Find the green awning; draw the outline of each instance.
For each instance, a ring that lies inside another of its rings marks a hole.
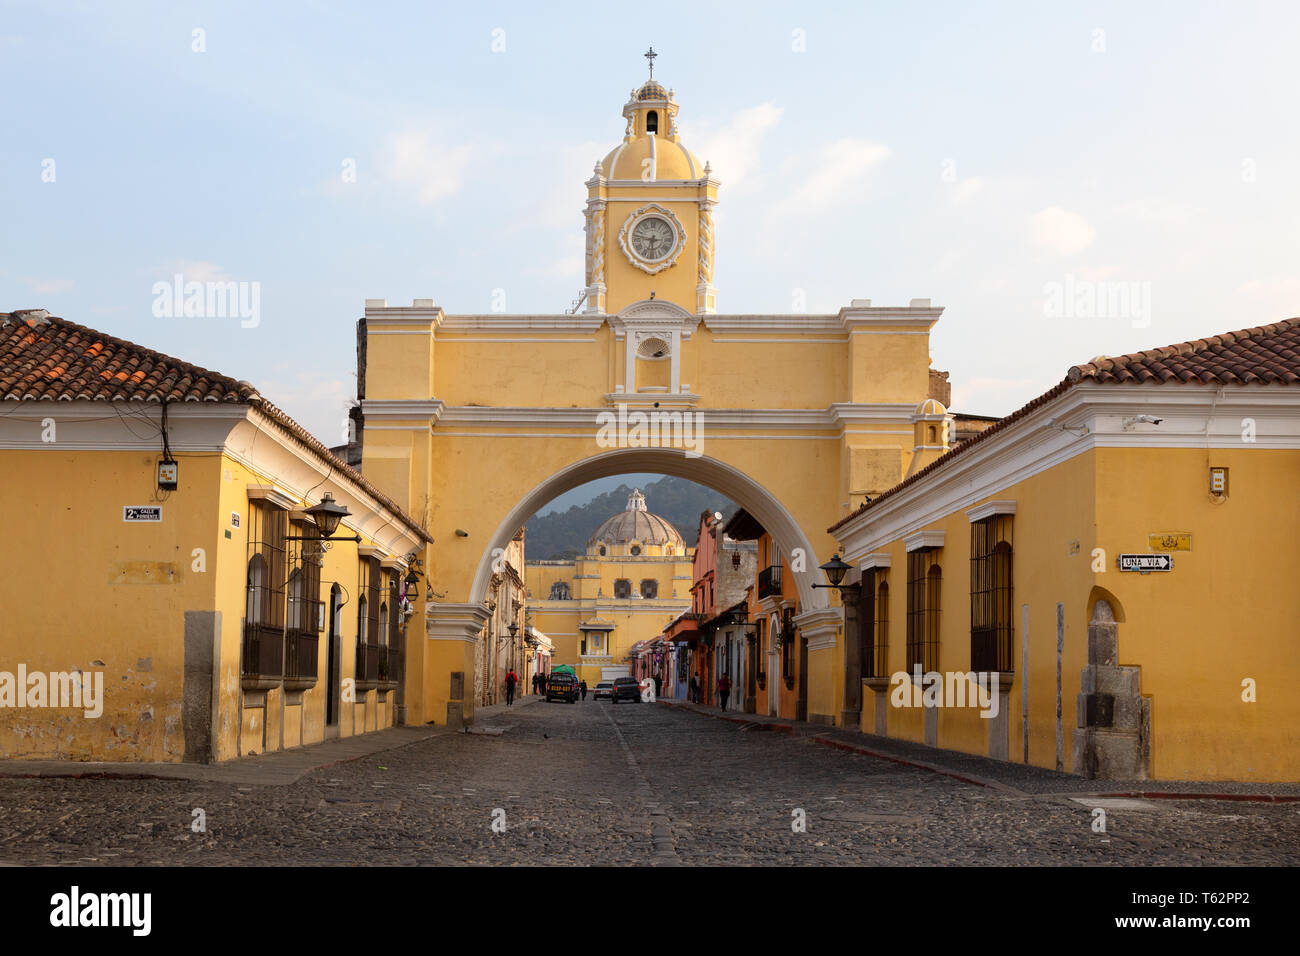
[[[550,673],[555,674],[568,674],[576,676],[576,673],[572,667],[568,665],[557,665],[551,669]]]

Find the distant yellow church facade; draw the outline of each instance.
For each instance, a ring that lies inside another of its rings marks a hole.
[[[713,268],[719,246],[712,219],[720,185],[711,168],[680,142],[676,95],[653,79],[632,92],[622,109],[627,131],[587,179],[585,289],[579,306],[565,314],[454,314],[423,298],[403,307],[368,299],[362,324],[359,376],[364,472],[414,515],[425,516],[436,542],[423,553],[431,590],[414,623],[427,637],[409,647],[409,721],[472,721],[476,645],[485,629],[489,585],[516,531],[555,496],[593,479],[632,472],[666,473],[705,484],[745,506],[788,554],[801,611],[793,624],[808,642],[809,718],[833,723],[842,705],[843,664],[837,600],[812,587],[835,545],[826,528],[865,499],[901,480],[915,459],[943,451],[945,429],[935,429],[934,451],[916,448],[917,407],[931,395],[929,334],[943,311],[924,298],[896,308],[855,300],[834,314],[729,315],[718,311]],[[616,574],[640,585],[642,554],[618,572],[586,555],[570,570],[528,570],[538,628],[556,639],[556,662],[573,661],[593,676],[613,666],[623,639],[656,634],[658,612],[621,618],[607,606]],[[548,603],[551,585],[570,576],[585,618]],[[666,570],[655,599],[642,598],[638,608],[673,600]],[[583,624],[588,625],[588,653],[581,653]]]
[[[526,572],[529,600],[538,627],[554,641],[553,664],[572,665],[588,686],[632,673],[628,655],[634,644],[657,636],[671,620],[690,607],[692,549],[687,549],[673,524],[648,510],[645,496],[637,489],[629,498],[626,510],[605,521],[588,540],[585,554],[569,561],[545,560],[527,562]]]

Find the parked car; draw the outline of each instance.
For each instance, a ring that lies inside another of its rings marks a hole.
[[[622,700],[632,700],[636,702],[641,702],[641,692],[638,679],[631,677],[620,677],[614,681],[612,687],[611,702],[616,703]]]
[[[612,682],[601,682],[596,685],[593,694],[593,699],[599,699],[603,698],[612,699],[614,686]]]
[[[574,704],[578,699],[580,693],[578,680],[574,675],[566,673],[550,673],[547,678],[545,698],[546,702],[554,700],[561,700]]]

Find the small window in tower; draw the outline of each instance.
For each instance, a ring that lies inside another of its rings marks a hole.
[[[658,121],[657,111],[652,110],[647,112],[646,127],[648,133],[657,133]]]

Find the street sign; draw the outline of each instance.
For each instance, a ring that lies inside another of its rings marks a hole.
[[[1124,571],[1136,571],[1140,572],[1159,571],[1171,571],[1173,566],[1173,557],[1169,554],[1120,554],[1119,559],[1119,570]]]
[[[161,522],[161,506],[123,506],[123,521],[128,522]]]

